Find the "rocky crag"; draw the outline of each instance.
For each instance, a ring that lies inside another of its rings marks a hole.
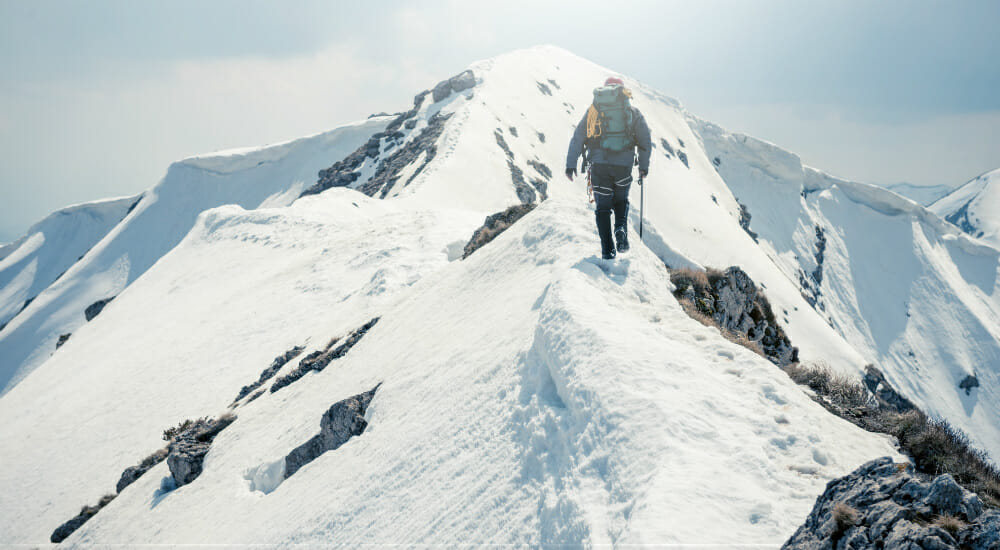
[[[723,271],[711,270],[704,272],[689,270],[676,270],[671,273],[671,280],[675,286],[674,294],[682,303],[686,302],[698,313],[711,318],[715,325],[725,332],[743,337],[759,346],[764,356],[779,367],[798,362],[798,349],[793,346],[774,316],[770,303],[751,278],[740,267],[734,266]]]
[[[994,509],[986,510],[978,496],[963,489],[948,473],[929,479],[922,479],[913,473],[909,464],[894,464],[891,458],[885,457],[870,462],[848,475],[830,482],[805,522],[784,545],[783,549],[819,550],[824,549],[866,549],[875,548],[891,550],[952,549],[984,550],[1000,548],[1000,512]]]

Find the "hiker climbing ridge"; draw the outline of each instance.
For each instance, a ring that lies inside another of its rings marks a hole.
[[[651,147],[650,131],[641,112],[630,104],[631,93],[620,78],[610,76],[602,86],[594,89],[594,99],[586,114],[577,126],[569,145],[566,166],[566,175],[571,180],[576,176],[577,158],[583,158],[583,167],[588,177],[588,192],[591,202],[596,202],[595,217],[602,250],[602,259],[613,259],[618,252],[626,252],[629,248],[627,236],[628,196],[632,180],[632,165],[639,165],[640,184],[647,174]],[[612,211],[614,215],[614,236],[612,237]]]

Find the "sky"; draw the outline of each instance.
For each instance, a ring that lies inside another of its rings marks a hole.
[[[0,0],[0,243],[12,241],[54,209],[96,199],[137,194],[157,184],[172,161],[200,153],[279,142],[331,129],[377,112],[409,109],[414,94],[482,59],[538,44],[555,44],[680,100],[690,112],[724,127],[770,141],[801,156],[804,163],[846,179],[881,184],[958,185],[1000,165],[1000,17],[1000,1],[727,0],[659,1],[385,1],[237,0],[141,2],[130,0]]]

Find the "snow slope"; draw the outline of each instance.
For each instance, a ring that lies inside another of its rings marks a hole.
[[[876,456],[894,453],[888,441],[831,416],[774,366],[687,317],[670,294],[671,285],[659,259],[644,248],[613,264],[594,257],[592,213],[580,200],[550,200],[466,261],[447,263],[448,235],[469,233],[453,213],[404,208],[335,190],[282,209],[218,208],[203,215],[189,237],[132,286],[74,342],[0,400],[0,441],[40,434],[29,447],[2,446],[2,528],[13,542],[36,542],[114,484],[120,471],[160,446],[159,432],[183,418],[216,414],[281,351],[306,342],[310,351],[377,314],[383,318],[346,357],[290,386],[237,409],[238,420],[216,439],[201,478],[170,493],[160,491],[165,463],[146,474],[67,541],[70,546],[100,544],[341,544],[746,543],[779,544],[796,528],[827,481]],[[246,471],[280,458],[315,433],[320,415],[330,404],[380,383],[364,434],[303,468],[267,495],[250,489]],[[155,334],[129,324],[144,311],[156,311],[162,328]],[[75,365],[90,358],[95,365],[85,372]],[[350,212],[345,220],[326,215],[330,211]],[[114,409],[93,407],[113,397]],[[124,344],[108,362],[109,346]]]
[[[118,294],[172,248],[187,234],[201,211],[224,204],[236,204],[246,208],[291,203],[305,185],[314,181],[317,170],[344,156],[366,140],[371,133],[381,130],[388,121],[383,117],[341,127],[322,134],[262,149],[196,157],[171,164],[163,181],[145,193],[132,212],[97,243],[86,256],[43,292],[0,333],[0,396],[52,355],[59,335],[74,332],[85,323],[84,310],[92,303]],[[19,307],[24,303],[11,296],[12,304]],[[5,300],[0,306],[6,310],[13,306]]]
[[[285,389],[239,409],[239,420],[218,437],[200,479],[171,493],[159,491],[165,464],[144,476],[69,540],[78,543],[392,543],[670,542],[779,544],[799,525],[826,481],[892,449],[887,442],[829,416],[772,366],[684,316],[671,296],[664,266],[741,266],[765,289],[800,356],[852,374],[874,361],[897,387],[928,411],[970,432],[977,444],[1000,456],[997,251],[961,233],[928,210],[887,190],[828,177],[772,144],[728,132],[689,114],[678,102],[626,77],[654,135],[651,172],[644,189],[645,245],[612,264],[601,262],[583,177],[569,183],[561,176],[568,137],[609,71],[552,46],[516,52],[474,64],[476,86],[435,102],[423,101],[400,136],[375,137],[376,155],[364,159],[352,188],[364,189],[397,152],[417,145],[424,130],[445,119],[433,149],[425,142],[399,174],[367,197],[349,188],[296,199],[299,191],[390,123],[380,118],[289,144],[199,157],[176,163],[129,217],[0,334],[0,355],[9,380],[0,402],[0,531],[16,542],[42,542],[54,528],[113,487],[121,472],[161,446],[160,432],[184,419],[217,414],[279,354],[305,342],[309,352],[380,314],[383,319],[345,358]],[[369,432],[307,466],[267,495],[249,490],[248,472],[276,461],[316,432],[320,414],[335,402],[368,389],[383,381],[369,412]],[[550,199],[494,242],[463,262],[450,262],[485,216],[543,191]],[[100,317],[82,327],[82,308],[108,295],[119,295]],[[965,395],[957,383],[974,372],[982,385]],[[56,336],[70,328],[75,336],[50,358]],[[638,187],[633,187],[632,228],[638,223]]]
[[[752,212],[751,229],[759,234],[760,245],[790,280],[798,280],[801,291],[815,303],[815,310],[865,358],[883,370],[891,383],[925,411],[968,432],[977,446],[1000,457],[1000,310],[998,252],[965,235],[922,206],[879,187],[842,180],[801,165],[799,158],[768,143],[730,132],[692,117],[710,156],[719,159],[718,171],[737,197]],[[969,376],[975,376],[981,385],[967,394],[958,386]]]
[[[136,203],[139,197],[126,197],[92,202],[67,207],[55,212],[31,227],[23,237],[0,248],[0,326],[5,325],[25,306],[25,302],[34,298],[61,275],[124,218],[130,206]]]
[[[988,243],[994,247],[1000,249],[1000,168],[986,173],[968,182],[948,195],[931,204],[930,209],[967,233]]]

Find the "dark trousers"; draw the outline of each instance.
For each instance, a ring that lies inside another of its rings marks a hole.
[[[593,164],[591,168],[591,180],[596,206],[596,222],[604,251],[614,249],[611,232],[611,213],[614,212],[614,227],[617,231],[620,228],[627,230],[627,220],[629,205],[628,196],[632,179],[632,167],[606,164]]]

